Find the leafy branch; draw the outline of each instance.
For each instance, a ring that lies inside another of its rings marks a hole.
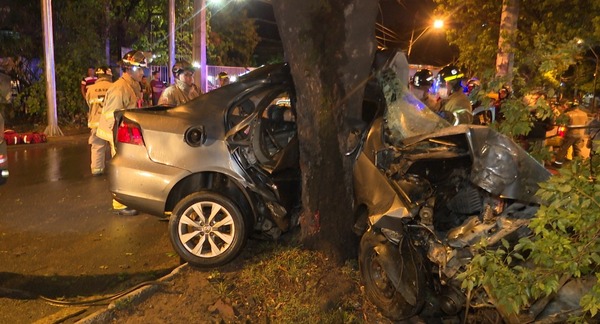
[[[600,229],[597,225],[600,221],[600,204],[598,192],[599,186],[589,178],[590,160],[575,160],[569,168],[562,169],[560,174],[541,184],[537,195],[546,203],[539,210],[528,226],[533,235],[523,238],[512,248],[505,240],[501,248],[490,249],[484,244],[479,245],[480,254],[475,256],[465,271],[458,276],[469,295],[474,290],[482,286],[507,314],[518,314],[529,308],[535,300],[552,295],[562,287],[560,277],[585,278],[596,276],[594,287],[579,300],[582,311],[589,316],[595,316],[600,308],[600,277],[597,273],[597,268],[600,263]],[[598,165],[592,165],[595,171],[599,171]],[[585,320],[584,316],[573,320]]]

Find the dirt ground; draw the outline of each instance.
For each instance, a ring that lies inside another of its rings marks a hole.
[[[330,262],[321,254],[302,250],[273,247],[273,242],[266,244],[251,242],[240,257],[230,264],[219,269],[203,270],[188,266],[182,267],[180,273],[149,297],[138,304],[130,304],[126,301],[117,303],[110,318],[113,323],[181,323],[188,322],[205,323],[392,323],[379,313],[366,298],[361,288],[357,266],[336,266]],[[424,323],[416,320],[405,323]]]

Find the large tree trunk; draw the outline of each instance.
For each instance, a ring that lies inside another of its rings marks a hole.
[[[510,83],[512,80],[512,70],[514,62],[514,54],[513,45],[515,40],[514,38],[516,34],[519,10],[519,0],[503,0],[498,47],[498,51],[496,63],[496,75],[499,77],[505,77]]]
[[[300,145],[300,159],[303,177],[303,210],[300,218],[303,241],[307,247],[324,251],[338,261],[354,256],[356,251],[355,236],[352,232],[353,219],[352,160],[344,155],[350,148],[348,140],[351,129],[346,121],[350,118],[360,118],[365,82],[369,76],[376,47],[375,38],[375,24],[377,9],[377,0],[344,0],[334,1],[312,0],[273,0],[273,6],[287,60],[290,64],[297,92],[297,120]]]

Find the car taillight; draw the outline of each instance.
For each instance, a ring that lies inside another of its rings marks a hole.
[[[122,121],[120,125],[117,132],[117,142],[138,145],[144,145],[142,133],[139,125],[129,122]]]
[[[559,126],[557,132],[558,136],[560,137],[564,137],[567,129],[566,126]]]

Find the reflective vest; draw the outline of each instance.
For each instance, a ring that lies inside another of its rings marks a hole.
[[[88,122],[88,128],[97,128],[99,123],[100,118],[102,113],[102,109],[104,105],[105,97],[109,87],[112,85],[112,82],[105,78],[100,78],[94,84],[89,86],[86,93],[86,100],[89,107]]]
[[[113,144],[114,112],[116,110],[134,108],[138,108],[142,100],[141,88],[139,82],[135,81],[129,74],[125,73],[124,75],[111,85],[106,94],[104,105],[102,110],[102,114],[99,121],[96,135],[101,138]]]

